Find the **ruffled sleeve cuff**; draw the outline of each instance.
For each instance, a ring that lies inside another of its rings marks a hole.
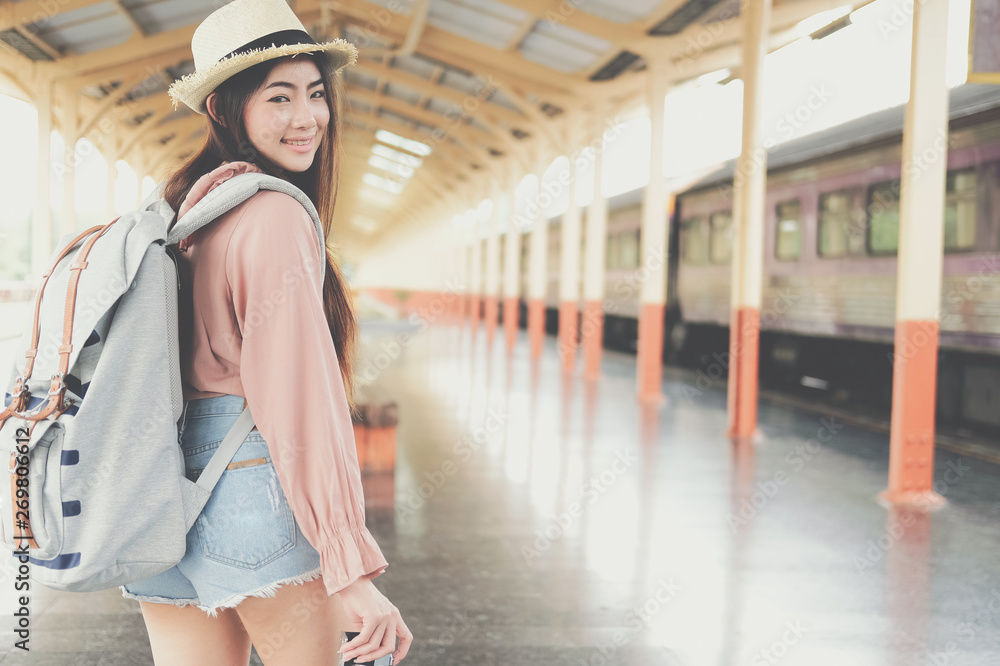
[[[320,550],[321,568],[325,585],[328,595],[335,594],[361,577],[372,579],[383,573],[388,564],[376,542],[366,526],[350,528],[327,542]]]

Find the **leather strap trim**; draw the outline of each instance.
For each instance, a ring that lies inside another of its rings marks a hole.
[[[261,465],[267,463],[267,458],[263,457],[251,459],[230,463],[227,467],[228,470],[232,470],[247,467]]]
[[[17,483],[16,462],[17,454],[16,450],[11,450],[9,473],[9,479],[11,496],[12,524],[15,530],[13,537],[14,541],[27,541],[29,548],[39,549],[38,544],[34,538],[30,523],[30,485],[28,489],[29,509],[23,519],[18,518],[17,493],[18,488]],[[28,440],[37,423],[32,422],[29,428]]]

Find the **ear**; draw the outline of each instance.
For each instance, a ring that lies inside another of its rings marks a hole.
[[[206,99],[206,108],[211,117],[224,127],[226,125],[224,120],[217,112],[215,105],[218,98],[216,92],[212,92]]]

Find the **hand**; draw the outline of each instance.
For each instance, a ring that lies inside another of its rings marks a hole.
[[[363,576],[339,591],[345,613],[351,626],[347,630],[359,631],[359,635],[342,645],[340,651],[343,655],[345,661],[352,658],[359,662],[372,661],[393,651],[393,663],[400,663],[407,653],[413,637],[403,620],[398,610],[374,585],[370,579]],[[400,638],[399,649],[394,652],[397,634]]]

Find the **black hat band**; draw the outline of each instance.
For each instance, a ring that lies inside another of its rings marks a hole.
[[[224,56],[221,60],[254,50],[268,48],[272,46],[280,47],[284,45],[305,44],[318,44],[308,33],[302,30],[294,29],[290,29],[271,33],[262,37],[256,39],[244,45]]]

